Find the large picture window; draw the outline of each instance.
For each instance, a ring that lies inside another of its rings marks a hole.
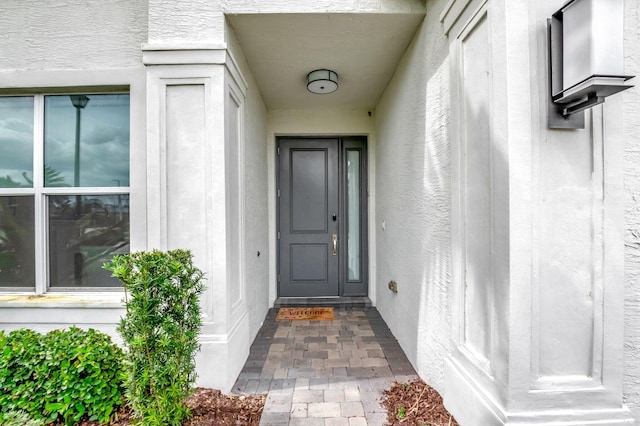
[[[69,95],[0,96],[0,288],[43,293],[50,289],[63,290],[118,287],[120,283],[101,268],[114,254],[129,252],[129,163],[130,107],[128,94],[73,94]]]

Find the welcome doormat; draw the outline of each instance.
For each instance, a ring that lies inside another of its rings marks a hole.
[[[299,308],[280,308],[276,317],[276,321],[287,320],[334,320],[334,307],[306,308],[297,307]]]

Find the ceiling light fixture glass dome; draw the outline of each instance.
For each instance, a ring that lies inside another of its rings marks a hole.
[[[335,92],[338,88],[338,76],[336,72],[326,69],[318,69],[308,73],[307,78],[307,89],[314,94],[327,94]]]

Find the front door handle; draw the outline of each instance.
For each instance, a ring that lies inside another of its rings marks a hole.
[[[332,234],[333,248],[333,256],[336,256],[337,254],[337,241],[338,237],[337,234]]]

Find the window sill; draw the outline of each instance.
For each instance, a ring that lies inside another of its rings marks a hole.
[[[62,308],[105,309],[124,308],[124,295],[120,292],[101,293],[75,293],[71,294],[51,293],[43,295],[35,295],[31,293],[22,293],[0,294],[0,308]]]

